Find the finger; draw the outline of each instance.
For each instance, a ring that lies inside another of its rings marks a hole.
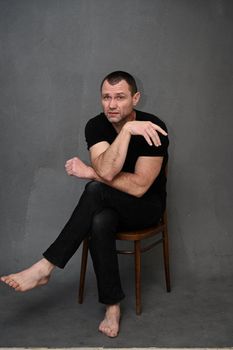
[[[165,136],[169,135],[168,134],[167,132],[157,125],[153,123],[152,122],[152,126],[154,129],[155,130],[159,132]]]
[[[71,167],[70,165],[66,167],[66,172],[69,174],[73,173],[72,172],[72,165]]]
[[[161,145],[155,136],[151,136],[151,139],[153,143],[156,147],[159,147]]]
[[[74,160],[78,158],[73,157],[75,158],[72,158],[66,161],[66,164],[70,164],[73,163]]]
[[[161,141],[158,133],[156,132],[155,132],[156,146],[161,146]]]
[[[161,142],[158,134],[155,130],[151,128],[152,129],[148,130],[148,135],[149,133],[150,138],[155,146],[157,147],[161,145]]]
[[[65,167],[66,168],[70,166],[71,162],[66,162]]]
[[[152,146],[153,145],[151,140],[149,136],[145,131],[143,134],[143,136],[149,145]]]
[[[66,169],[68,167],[71,167],[73,164],[73,159],[69,160],[68,160],[65,165]]]

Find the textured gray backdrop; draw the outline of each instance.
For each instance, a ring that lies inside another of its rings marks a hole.
[[[89,160],[84,138],[84,128],[86,121],[100,111],[99,94],[99,84],[103,76],[114,70],[126,70],[136,76],[143,98],[138,108],[158,115],[168,125],[170,140],[170,152],[168,196],[171,259],[173,284],[188,276],[195,280],[232,276],[233,268],[232,201],[232,147],[233,45],[233,2],[229,0],[145,0],[106,1],[76,0],[59,1],[51,0],[0,0],[0,70],[1,164],[1,235],[0,274],[20,269],[40,258],[41,253],[59,232],[79,198],[85,182],[67,176],[64,170],[64,162],[77,154],[84,160]],[[78,270],[78,254],[70,261],[69,266]],[[161,256],[159,250],[156,260],[159,269]],[[152,255],[144,261],[149,264]]]

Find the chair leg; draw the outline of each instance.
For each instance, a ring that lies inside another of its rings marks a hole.
[[[83,302],[84,288],[85,282],[85,278],[87,265],[88,251],[88,239],[84,239],[83,241],[83,245],[81,263],[80,279],[79,288],[79,294],[78,301],[81,305]]]
[[[135,280],[136,298],[136,314],[139,315],[141,314],[141,248],[140,241],[134,241],[135,249],[135,253],[134,251],[135,257]]]
[[[167,292],[169,292],[171,291],[170,276],[169,259],[169,252],[168,237],[167,226],[165,226],[165,228],[163,232],[163,250],[164,264],[165,272],[166,284]]]

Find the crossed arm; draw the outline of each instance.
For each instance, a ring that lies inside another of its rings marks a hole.
[[[104,141],[96,144],[90,148],[91,166],[87,165],[77,157],[71,159],[66,162],[66,170],[68,174],[81,178],[94,180],[102,182],[112,187],[137,197],[141,197],[146,192],[160,172],[163,157],[139,157],[136,163],[134,173],[121,172],[127,154],[129,142],[132,135],[142,135],[151,147],[156,147],[161,144],[157,130],[158,131],[165,135],[167,135],[165,131],[158,126],[150,122],[132,121],[125,124],[114,141],[111,145]]]

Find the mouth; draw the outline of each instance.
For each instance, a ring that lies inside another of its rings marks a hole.
[[[120,113],[116,112],[108,112],[109,115],[118,115]]]

